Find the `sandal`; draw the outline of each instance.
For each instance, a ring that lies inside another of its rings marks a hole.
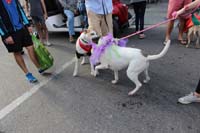
[[[139,39],[144,39],[146,37],[145,34],[139,34]]]
[[[74,43],[75,41],[73,37],[70,37],[69,39],[70,43]]]
[[[187,44],[187,40],[178,40],[181,45],[186,45]]]

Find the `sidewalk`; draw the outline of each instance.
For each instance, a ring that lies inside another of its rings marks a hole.
[[[164,21],[166,17],[168,5],[168,1],[164,1],[157,3],[147,4],[145,15],[145,26],[156,24],[156,23]],[[134,10],[130,8],[129,7],[129,12],[133,15],[135,15]],[[133,27],[136,25],[132,24],[131,23],[131,28],[133,25]]]
[[[167,13],[168,1],[163,1],[156,4],[156,3],[151,4],[147,4],[147,6],[145,14],[145,25],[152,25],[157,23],[160,22],[164,21]]]

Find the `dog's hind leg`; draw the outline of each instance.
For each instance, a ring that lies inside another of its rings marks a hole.
[[[148,82],[150,79],[148,72],[149,64],[145,70],[144,69],[145,79],[143,81],[144,83],[148,83]]]
[[[115,84],[117,83],[119,79],[118,72],[117,70],[114,70],[114,80],[112,80],[112,83]]]
[[[145,70],[146,69],[147,69],[149,64],[148,63],[147,61],[146,63],[146,59],[140,59],[142,60],[139,60],[135,61],[137,60],[132,60],[129,65],[127,71],[127,75],[130,80],[135,83],[136,87],[131,91],[127,94],[130,95],[132,95],[136,93],[142,85],[142,84],[139,80],[138,78],[139,74]]]
[[[135,83],[136,87],[135,86],[134,90],[130,91],[128,94],[128,95],[132,95],[136,93],[142,85],[140,81],[139,82],[138,77],[139,73],[136,73],[127,71],[127,75],[130,80]]]
[[[132,95],[137,92],[142,85],[138,78],[138,77],[140,73],[140,72],[134,70],[132,70],[136,68],[130,68],[130,64],[127,70],[127,75],[130,80],[135,83],[136,86],[135,89],[129,92],[128,95]]]

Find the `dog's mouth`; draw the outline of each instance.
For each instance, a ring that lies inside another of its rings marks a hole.
[[[92,37],[92,41],[95,43],[97,43],[100,37],[98,36],[93,38]]]

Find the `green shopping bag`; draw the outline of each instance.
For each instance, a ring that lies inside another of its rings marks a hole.
[[[53,66],[53,64],[54,60],[52,56],[42,43],[37,39],[35,35],[32,35],[32,40],[34,44],[34,48],[36,55],[38,59],[38,61],[41,67],[41,69],[46,69],[44,70],[51,68],[49,67]]]

